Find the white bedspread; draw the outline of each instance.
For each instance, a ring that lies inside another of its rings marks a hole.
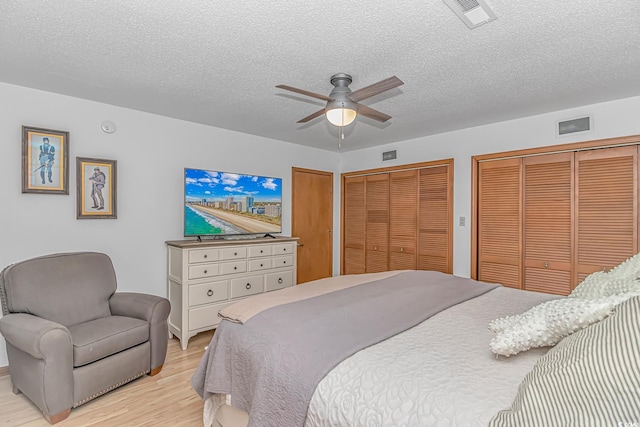
[[[522,312],[539,303],[556,297],[548,295],[503,288],[498,288],[483,295],[439,313],[421,324],[376,345],[363,350],[345,360],[330,372],[319,384],[310,403],[305,427],[337,426],[485,426],[497,412],[510,406],[522,379],[547,349],[532,350],[510,358],[501,357],[497,359],[489,349],[492,334],[487,328],[489,321],[495,318]]]

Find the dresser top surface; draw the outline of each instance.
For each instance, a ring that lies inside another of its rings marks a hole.
[[[168,246],[172,246],[180,248],[194,248],[213,247],[233,245],[262,244],[275,243],[273,244],[297,241],[298,237],[275,236],[277,237],[264,237],[240,239],[203,239],[202,241],[194,240],[183,240],[167,241],[165,242]]]

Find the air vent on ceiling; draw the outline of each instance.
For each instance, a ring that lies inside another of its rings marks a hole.
[[[582,117],[574,119],[559,121],[557,123],[556,130],[558,136],[562,136],[578,132],[584,132],[592,130],[591,116]]]
[[[498,18],[496,16],[493,12],[483,0],[443,0],[452,10],[468,27],[472,29]]]

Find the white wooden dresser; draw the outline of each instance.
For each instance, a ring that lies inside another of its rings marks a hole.
[[[257,294],[296,285],[296,246],[297,238],[288,237],[241,239],[239,240],[205,240],[200,242],[195,240],[167,241],[167,254],[168,298],[171,303],[171,312],[169,318],[169,333],[180,339],[182,349],[186,350],[189,339],[198,333],[215,328],[221,320],[218,316],[218,311],[239,300]]]

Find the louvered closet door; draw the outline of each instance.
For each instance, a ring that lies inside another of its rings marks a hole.
[[[573,228],[572,216],[573,184],[573,165],[574,153],[556,154],[523,158],[524,204],[524,218],[523,222],[524,236],[523,242],[524,252],[524,289],[534,291],[566,295],[571,291]]]
[[[353,177],[344,179],[344,209],[343,258],[344,274],[359,274],[365,272],[365,220],[366,216],[365,207],[365,177]]]
[[[576,165],[577,171],[576,182],[577,190],[576,194],[577,272],[575,283],[582,281],[589,273],[603,269],[609,269],[638,252],[637,237],[637,206],[638,202],[637,173],[637,146],[593,150],[576,153]]]
[[[452,199],[450,184],[450,175],[451,171],[448,165],[420,169],[419,174],[418,251],[418,269],[440,271],[446,273],[452,273],[452,251],[450,245],[451,237]]]
[[[414,170],[391,172],[390,175],[389,191],[390,197],[390,251],[389,270],[416,269],[416,248],[418,171]]]
[[[389,173],[366,176],[366,188],[365,192],[366,206],[366,272],[375,272],[388,271],[389,264],[388,260],[389,254]]]
[[[479,164],[478,213],[478,280],[502,284],[509,287],[520,288],[521,278],[521,158],[483,162]]]

